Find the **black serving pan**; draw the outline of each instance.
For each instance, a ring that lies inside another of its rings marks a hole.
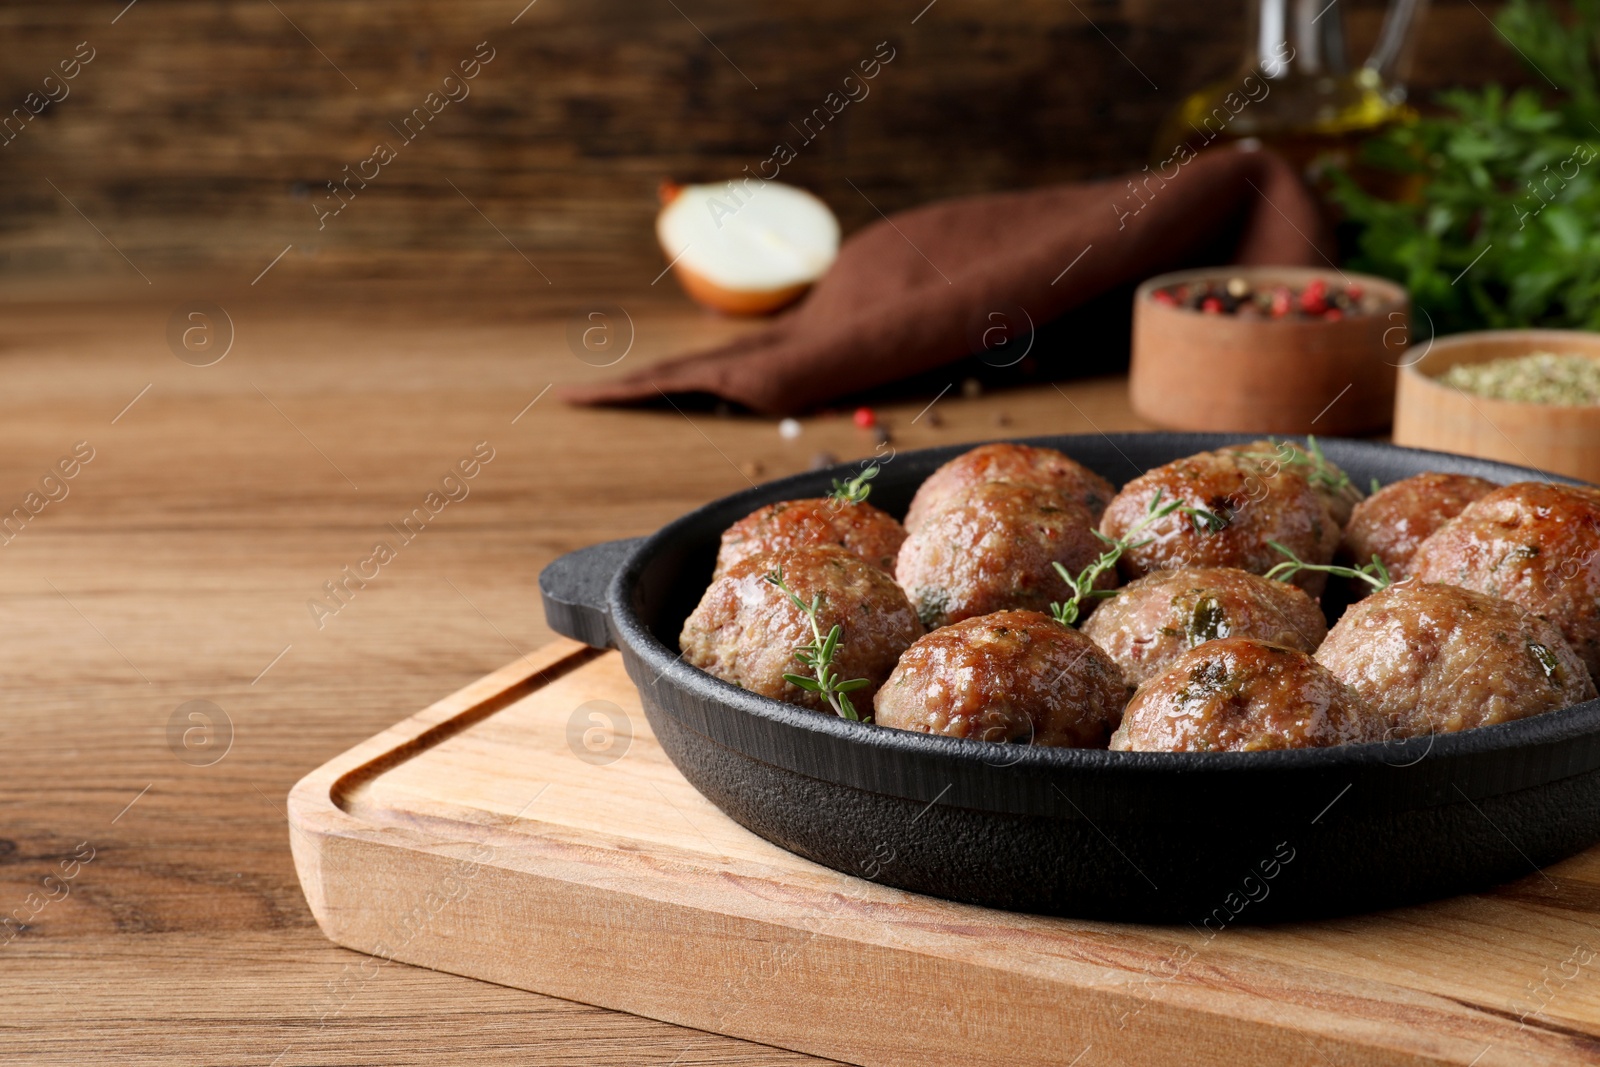
[[[1018,746],[923,735],[848,721],[749,693],[681,662],[676,636],[710,580],[720,532],[766,502],[825,494],[842,467],[782,479],[712,502],[647,537],[600,544],[557,559],[539,576],[547,617],[553,629],[591,645],[619,648],[657,739],[684,776],[728,815],[757,834],[817,863],[903,889],[1006,909],[1121,920],[1194,922],[1205,927],[1355,912],[1428,899],[1517,879],[1600,840],[1600,700],[1505,725],[1389,743],[1261,753],[1136,753]],[[1119,485],[1154,466],[1250,436],[1154,433],[1029,438],[1027,443],[1058,448]],[[1325,453],[1363,487],[1374,477],[1385,483],[1428,470],[1474,474],[1502,483],[1546,476],[1488,461],[1365,442],[1327,439]],[[873,483],[872,502],[901,515],[918,485],[939,465],[973,446],[967,444],[895,454]]]

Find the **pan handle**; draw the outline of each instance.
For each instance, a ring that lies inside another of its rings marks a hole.
[[[540,573],[539,583],[547,624],[558,633],[596,648],[615,648],[606,602],[608,588],[612,579],[631,553],[644,539],[632,538],[601,543],[566,554],[549,563]]]

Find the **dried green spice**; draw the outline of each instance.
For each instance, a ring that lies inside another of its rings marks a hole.
[[[1476,364],[1462,364],[1450,368],[1437,379],[1442,384],[1488,398],[1520,402],[1562,405],[1600,405],[1600,360],[1583,355],[1536,352],[1524,356],[1503,358]]]
[[[1556,657],[1545,645],[1535,642],[1528,642],[1528,648],[1540,666],[1551,685],[1558,687],[1562,684],[1560,664]]]
[[[1230,621],[1226,613],[1215,598],[1208,594],[1198,599],[1193,608],[1189,625],[1188,635],[1191,646],[1226,637],[1231,633]]]

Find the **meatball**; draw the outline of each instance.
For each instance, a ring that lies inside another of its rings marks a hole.
[[[1105,546],[1093,535],[1091,514],[1083,507],[1054,490],[1006,482],[984,482],[961,491],[910,534],[899,552],[895,574],[928,629],[1007,609],[1047,610],[1052,601],[1066,601],[1071,591],[1051,565],[1059,561],[1074,575],[1099,558]],[[1102,588],[1115,585],[1115,577],[1108,570],[1097,582]]]
[[[679,642],[686,662],[752,692],[819,710],[831,710],[823,697],[785,681],[783,674],[811,674],[794,656],[795,649],[815,641],[809,618],[767,576],[781,568],[784,581],[806,604],[818,597],[817,626],[824,638],[836,623],[843,629],[832,663],[840,680],[867,678],[870,684],[850,696],[857,709],[869,708],[874,694],[893,669],[902,652],[923,633],[915,613],[900,588],[887,573],[836,545],[781,550],[740,560],[714,580],[683,627]]]
[[[1111,739],[1110,749],[1128,751],[1246,751],[1315,747],[1383,740],[1385,726],[1362,697],[1303,651],[1248,638],[1228,638],[1206,643],[1180,654],[1165,671],[1140,687],[1126,707],[1122,723]]]
[[[782,549],[816,545],[837,545],[892,574],[896,556],[906,536],[904,528],[889,514],[865,502],[851,503],[829,497],[784,501],[764,506],[732,525],[722,535],[716,567],[718,577],[735,563],[750,556]]]
[[[1600,676],[1600,490],[1541,482],[1523,482],[1499,488],[1468,505],[1459,515],[1423,542],[1411,559],[1411,572],[1421,580],[1461,586],[1511,601],[1554,622],[1593,676]]]
[[[1105,747],[1128,697],[1115,662],[1087,637],[1035,611],[1004,611],[966,620],[924,636],[907,649],[875,700],[875,723],[883,726],[969,739],[1063,747]]]
[[[1356,505],[1344,530],[1339,555],[1355,566],[1365,566],[1376,554],[1396,583],[1410,576],[1411,559],[1420,544],[1472,502],[1499,488],[1494,482],[1468,475],[1427,472],[1387,485]]]
[[[1125,485],[1109,506],[1099,526],[1108,537],[1123,538],[1146,514],[1159,491],[1164,502],[1178,501],[1213,515],[1220,529],[1178,511],[1137,533],[1132,540],[1149,540],[1125,553],[1119,563],[1125,578],[1133,579],[1158,570],[1191,567],[1234,567],[1262,575],[1287,558],[1267,544],[1277,540],[1307,563],[1326,564],[1331,561],[1340,533],[1324,502],[1297,467],[1259,458],[1257,453],[1236,448],[1198,454],[1153,469]],[[1315,597],[1324,589],[1326,574],[1303,569],[1294,582]]]
[[[1120,665],[1127,685],[1137,686],[1164,670],[1178,655],[1204,642],[1229,637],[1249,637],[1313,653],[1327,633],[1326,622],[1316,602],[1296,586],[1232,568],[1199,568],[1156,571],[1122,588],[1113,599],[1102,602],[1081,629]]]
[[[1306,477],[1313,490],[1322,498],[1335,522],[1342,527],[1349,521],[1354,506],[1363,499],[1364,494],[1341,468],[1326,459],[1316,446],[1309,450],[1292,441],[1261,440],[1243,445],[1229,446],[1223,450],[1248,454],[1270,470],[1276,465],[1290,465]]]
[[[915,531],[931,513],[939,510],[964,489],[986,481],[1008,481],[1056,490],[1087,508],[1093,522],[1098,522],[1115,490],[1107,480],[1057,450],[1012,443],[995,443],[975,448],[942,465],[921,484],[904,518],[907,531]]]
[[[1377,592],[1346,610],[1314,657],[1366,700],[1399,737],[1456,731],[1522,718],[1594,698],[1597,693],[1585,667],[1553,624],[1507,601],[1465,589],[1413,580]]]

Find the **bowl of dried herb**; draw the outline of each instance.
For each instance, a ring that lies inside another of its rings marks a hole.
[[[1400,373],[1395,410],[1394,440],[1398,444],[1512,462],[1591,481],[1600,479],[1600,333],[1574,330],[1514,329],[1460,333],[1415,346]]]

